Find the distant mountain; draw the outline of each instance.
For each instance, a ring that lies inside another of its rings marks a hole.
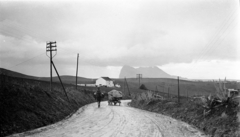
[[[0,68],[0,74],[2,74],[13,77],[24,78],[38,80],[45,81],[49,81],[50,79],[50,77],[39,77],[26,75],[18,72],[16,72],[2,68]],[[63,83],[75,84],[76,81],[76,77],[74,76],[62,75],[64,76],[60,76]],[[78,77],[78,83],[85,84],[95,83],[95,80],[97,79],[90,79],[82,77]],[[53,82],[59,82],[59,80],[57,76],[55,76],[51,79],[53,79]]]
[[[130,78],[136,78],[136,74],[142,74],[142,77],[145,78],[177,78],[175,77],[170,75],[165,72],[157,67],[144,67],[136,68],[136,69],[130,66],[124,65],[126,66],[123,66],[120,73],[119,78],[125,78],[123,77]]]

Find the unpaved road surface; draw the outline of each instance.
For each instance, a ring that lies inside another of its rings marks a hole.
[[[131,101],[122,101],[121,106],[108,106],[106,102],[102,102],[100,108],[97,108],[97,104],[93,103],[85,106],[81,108],[74,114],[70,117],[66,119],[55,124],[24,133],[12,135],[16,137],[19,136],[47,137],[202,137],[204,136],[201,132],[185,123],[178,121],[167,116],[138,109],[130,107],[126,104]]]

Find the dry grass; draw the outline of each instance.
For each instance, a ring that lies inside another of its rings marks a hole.
[[[79,108],[84,105],[95,101],[91,92],[83,92],[82,89],[75,90],[73,86],[65,84],[66,90],[69,100],[66,97],[60,84],[58,83],[53,83],[53,90],[49,91],[49,82],[11,77],[1,75],[0,78],[1,85],[0,100],[1,111],[0,120],[1,121],[0,125],[1,129],[0,132],[0,136],[5,136],[11,134],[25,131],[43,126],[54,123],[61,120],[71,114],[75,112]]]

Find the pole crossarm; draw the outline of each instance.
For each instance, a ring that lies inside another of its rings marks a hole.
[[[52,60],[54,56],[55,57],[57,54],[57,47],[56,43],[58,42],[55,41],[49,41],[51,42],[46,42],[46,51],[46,55],[50,58],[50,92],[52,89],[52,67],[53,65],[56,71],[57,73],[57,71],[54,65]],[[53,56],[52,52],[56,52],[55,53]],[[49,51],[50,53],[50,55],[47,54]],[[60,77],[59,78],[60,80]],[[64,90],[65,92],[65,89]]]
[[[52,41],[46,43],[46,55],[50,58],[56,57],[55,56],[57,55],[57,48],[56,41],[54,42],[50,42]],[[52,52],[55,51],[56,52],[54,56],[53,54],[53,57],[52,56]],[[50,56],[47,55],[47,52],[50,52]]]
[[[50,90],[52,90],[52,62],[51,64],[53,57],[57,55],[57,48],[56,41],[54,42],[50,42],[52,41],[46,43],[46,56],[47,55],[50,59]],[[52,53],[54,50],[55,52],[54,56],[52,56]],[[47,54],[49,51],[50,53],[50,55]]]

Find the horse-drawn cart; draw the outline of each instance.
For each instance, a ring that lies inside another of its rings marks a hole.
[[[108,92],[108,105],[114,105],[112,104],[116,105],[118,102],[120,106],[121,102],[120,100],[122,99],[122,92],[117,90],[110,90],[112,91]]]

